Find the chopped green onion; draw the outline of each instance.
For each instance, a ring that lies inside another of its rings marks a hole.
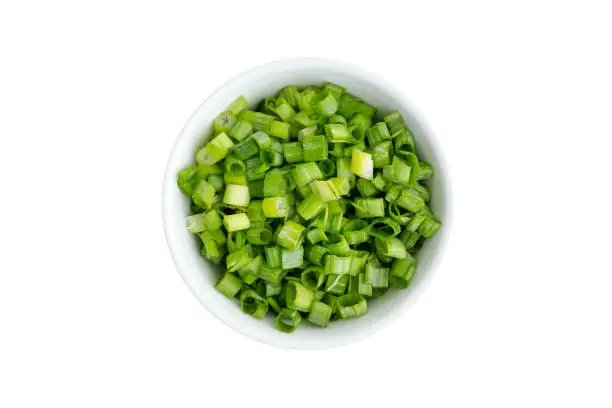
[[[306,247],[305,252],[305,256],[308,261],[313,264],[319,266],[323,266],[323,259],[325,255],[329,252],[327,248],[323,246],[317,245],[311,245]]]
[[[407,212],[402,213],[399,207],[395,203],[391,203],[388,208],[389,214],[391,218],[401,226],[405,226],[411,221],[412,217],[411,213]]]
[[[413,248],[417,243],[421,237],[421,234],[417,232],[412,232],[408,230],[404,230],[400,237],[405,247],[409,250]]]
[[[414,142],[414,138],[408,129],[403,129],[393,134],[392,136],[396,153],[400,154],[408,152],[414,153],[416,151]]]
[[[249,190],[249,194],[251,198],[264,198],[264,181],[265,180],[261,179],[259,180],[255,180],[248,183]]]
[[[390,203],[395,203],[401,194],[402,190],[402,187],[398,185],[394,184],[392,185],[391,185],[387,192],[385,196],[385,200]]]
[[[247,207],[250,201],[249,190],[247,186],[240,185],[229,184],[226,188],[223,200],[223,203],[237,206],[242,207]]]
[[[341,124],[346,125],[348,124],[347,119],[343,116],[336,114],[335,114],[328,118],[328,124]]]
[[[272,242],[273,234],[272,230],[268,227],[259,227],[255,228],[253,227],[246,231],[246,239],[249,244],[256,245],[266,245]]]
[[[382,191],[384,190],[387,184],[382,174],[383,173],[378,172],[372,181],[372,184],[377,190]]]
[[[268,197],[264,198],[262,205],[264,216],[267,218],[284,218],[288,216],[290,211],[291,206],[290,201],[288,197],[284,196],[285,197]]]
[[[441,226],[440,221],[431,216],[427,216],[427,217],[419,227],[418,231],[422,236],[426,238],[430,238],[434,236]]]
[[[254,200],[250,201],[247,207],[247,215],[251,223],[259,221],[264,221],[265,218],[263,212],[262,204],[263,204],[261,200]]]
[[[346,143],[350,142],[352,138],[351,134],[349,130],[345,124],[329,124],[324,126],[325,133],[330,143]]]
[[[310,309],[314,300],[314,293],[300,283],[293,281],[291,281],[286,284],[286,290],[285,297],[286,303],[288,308],[299,311],[304,312],[308,312]]]
[[[327,202],[337,200],[341,197],[338,192],[335,188],[334,184],[328,181],[316,180],[311,183],[310,185],[314,195],[319,198],[323,203]]]
[[[276,100],[276,106],[274,111],[279,117],[283,122],[287,122],[296,115],[296,113],[292,106],[282,97]]]
[[[250,256],[252,250],[249,245],[245,245],[239,249],[231,252],[227,255],[226,260],[226,267],[228,272],[233,272],[252,261],[254,259]]]
[[[329,180],[333,185],[334,189],[341,195],[349,195],[350,191],[350,181],[349,177],[335,177]]]
[[[261,161],[271,167],[280,167],[283,163],[283,155],[282,153],[272,149],[260,149],[260,157]]]
[[[325,234],[321,228],[310,228],[307,233],[307,237],[308,241],[312,244],[315,244],[320,242],[326,239],[326,235]]]
[[[366,179],[360,178],[357,181],[357,188],[359,192],[362,197],[371,197],[376,195],[379,194],[379,190],[373,185],[372,181]]]
[[[223,219],[223,223],[225,227],[228,232],[232,232],[236,231],[243,230],[250,228],[250,222],[247,214],[243,213],[236,213],[238,214],[225,215]]]
[[[325,255],[324,270],[325,274],[345,274],[349,272],[351,261],[350,257],[346,256],[338,256],[330,254]]]
[[[383,236],[386,235],[397,236],[401,231],[401,225],[396,221],[389,217],[381,217],[373,220],[370,226],[370,230],[372,235],[377,236],[382,234]]]
[[[298,311],[285,308],[280,311],[275,320],[275,325],[278,330],[284,333],[291,333],[296,330],[297,326],[301,323],[301,316]]]
[[[282,122],[274,120],[270,123],[269,134],[272,136],[277,137],[284,140],[289,140],[290,136],[291,128],[289,123]]]
[[[291,173],[298,187],[304,186],[308,184],[314,180],[318,180],[323,178],[321,171],[317,164],[313,162],[305,163],[298,164],[292,169]]]
[[[260,253],[257,256],[244,265],[238,268],[238,273],[243,282],[248,285],[251,285],[257,280],[259,271],[263,264],[263,258]]]
[[[311,104],[312,98],[317,94],[316,90],[309,88],[301,92],[298,101],[299,110],[303,112],[312,112],[312,102]]]
[[[241,289],[242,285],[242,281],[232,273],[226,272],[220,280],[216,283],[215,288],[229,298],[233,298]]]
[[[260,149],[268,149],[272,147],[272,140],[268,134],[262,131],[257,131],[251,135],[250,139],[252,139]]]
[[[417,173],[417,179],[420,180],[426,180],[432,178],[434,174],[434,169],[429,163],[423,162],[419,162],[419,169]]]
[[[419,195],[417,192],[411,189],[403,189],[399,197],[396,202],[397,205],[410,211],[415,213],[419,211],[425,207],[425,203],[423,199]]]
[[[253,131],[253,127],[250,123],[243,120],[238,120],[231,130],[229,135],[236,140],[242,141],[248,137]]]
[[[247,168],[246,177],[249,182],[257,180],[265,179],[266,171],[271,167],[267,164],[262,162],[259,156],[255,156],[250,158],[245,161],[246,167]]]
[[[297,205],[297,212],[306,220],[310,220],[318,214],[323,210],[324,204],[318,196],[314,195],[309,195]]]
[[[215,134],[225,133],[229,133],[235,124],[237,120],[236,116],[231,112],[227,111],[223,112],[216,117],[213,123],[213,127]]]
[[[372,285],[366,282],[365,274],[359,274],[358,277],[358,293],[361,295],[367,296],[371,296],[372,294]]]
[[[390,164],[392,159],[393,153],[393,145],[391,141],[385,141],[387,142],[382,142],[375,146],[372,150],[372,157],[373,163],[375,168],[382,168],[386,165]]]
[[[348,243],[345,238],[341,235],[337,233],[328,234],[328,240],[326,244],[326,248],[327,248],[330,254],[342,257],[348,256],[350,252],[350,248]]]
[[[327,82],[324,86],[322,90],[327,91],[332,94],[334,98],[338,101],[341,97],[345,90],[345,88],[337,84],[331,83],[332,82]]]
[[[332,313],[332,308],[328,305],[318,301],[313,302],[313,303],[307,319],[310,322],[318,326],[323,327],[327,327]]]
[[[399,131],[406,128],[404,121],[400,113],[396,111],[394,111],[384,117],[384,121],[386,124],[391,134],[394,134]]]
[[[256,288],[257,293],[261,296],[267,299],[268,298],[280,294],[281,290],[283,286],[281,282],[275,283],[267,282],[261,279],[257,281]]]
[[[313,96],[310,102],[314,111],[319,114],[323,116],[328,117],[332,115],[337,111],[338,107],[338,103],[331,92],[325,90],[320,92]]]
[[[365,267],[367,259],[367,252],[351,250],[349,258],[350,258],[349,266],[347,274],[352,276],[356,276],[361,273],[362,273]]]
[[[370,218],[383,217],[385,214],[385,206],[383,198],[364,198],[356,197],[353,205],[355,208],[355,215],[360,218]]]
[[[196,156],[198,163],[210,165],[214,164],[223,159],[234,146],[234,144],[228,136],[224,133],[220,133],[209,142],[206,146],[199,150]]]
[[[373,162],[370,154],[361,151],[355,148],[352,152],[351,167],[351,171],[360,177],[370,180],[373,179]]]
[[[283,153],[285,160],[289,163],[295,163],[302,162],[304,158],[302,144],[299,142],[292,142],[283,144]]]
[[[214,240],[221,245],[225,245],[227,241],[226,235],[225,234],[221,228],[219,228],[212,230],[208,230],[200,234],[200,236],[203,240],[206,238],[214,239]]]
[[[257,155],[259,151],[259,148],[255,141],[251,138],[247,138],[236,145],[232,151],[233,155],[237,158],[241,160],[246,160],[252,157]]]
[[[411,187],[413,188],[426,203],[430,201],[431,197],[429,190],[424,186],[417,182]],[[212,177],[214,176],[208,176],[210,177],[208,178]]]
[[[304,162],[318,161],[323,160],[328,158],[328,147],[326,138],[322,135],[306,135],[302,137],[303,152]]]
[[[369,241],[369,225],[366,221],[359,219],[353,219],[344,227],[343,234],[345,238],[349,245],[356,245],[365,242]]]
[[[346,319],[365,315],[368,311],[367,306],[365,299],[362,295],[353,293],[340,296],[337,301],[338,313],[342,319]]]
[[[413,275],[416,268],[416,261],[413,257],[408,254],[407,258],[395,260],[391,268],[389,278],[389,283],[391,287],[400,288],[407,288],[409,285]]]
[[[208,183],[214,187],[216,192],[217,191],[221,191],[223,189],[224,185],[224,180],[223,176],[211,174],[212,175],[209,175],[207,179]]]
[[[336,167],[335,162],[329,159],[325,159],[323,160],[322,160],[317,163],[319,168],[321,172],[325,178],[330,177],[336,173]]]
[[[195,203],[200,207],[210,209],[213,203],[213,200],[216,192],[213,186],[207,182],[202,179],[198,184],[193,193],[192,198]]]
[[[392,258],[396,258],[400,259],[405,258],[407,254],[406,249],[403,244],[401,240],[395,237],[391,236],[385,236],[377,235],[375,238],[375,244],[377,249],[385,256]]]
[[[365,266],[365,283],[370,284],[374,288],[384,288],[388,287],[389,269],[384,267],[376,266],[370,263]]]
[[[237,115],[242,111],[248,106],[248,103],[245,98],[241,95],[230,104],[227,110],[233,114],[233,115]]]
[[[384,122],[378,122],[368,129],[367,134],[369,145],[373,147],[384,141],[389,140],[392,138],[387,126]]]
[[[276,238],[276,242],[282,247],[288,249],[296,249],[302,244],[305,233],[305,227],[290,220],[287,220],[278,232]]]
[[[243,313],[251,315],[255,318],[262,319],[265,315],[268,309],[268,304],[265,299],[257,294],[257,292],[251,289],[249,289],[241,293],[240,300],[241,308]]]
[[[277,297],[267,297],[266,300],[268,303],[270,308],[276,313],[280,313],[281,309],[281,308],[277,299],[279,298]]]
[[[340,96],[339,100],[338,113],[345,117],[352,117],[359,108],[362,102],[360,99],[348,93],[344,93]]]
[[[345,292],[347,287],[349,275],[343,274],[338,274],[332,273],[327,275],[327,279],[325,288],[325,292],[327,292],[336,295],[343,295]]]
[[[304,250],[302,247],[298,247],[295,249],[290,250],[284,249],[281,250],[281,268],[284,270],[302,267],[303,264]]]
[[[267,265],[272,268],[277,268],[281,266],[282,259],[281,258],[281,249],[277,246],[269,246],[264,249],[266,260]]]
[[[302,271],[300,278],[303,285],[307,288],[313,291],[317,290],[325,281],[325,276],[323,270],[319,267],[311,266]]]
[[[299,130],[297,135],[298,141],[302,142],[303,138],[309,136],[314,136],[318,133],[318,128],[316,124],[311,126],[303,128],[304,129]]]
[[[239,118],[248,122],[251,123],[254,129],[266,132],[269,132],[270,126],[272,122],[275,118],[274,116],[258,112],[250,111],[245,110],[240,113]]]

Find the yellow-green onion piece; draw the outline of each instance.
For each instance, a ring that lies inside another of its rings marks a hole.
[[[385,214],[385,201],[381,198],[361,198],[359,197],[354,199],[353,205],[355,209],[355,215],[360,218],[370,218],[383,217]]]
[[[329,181],[319,180],[315,180],[310,185],[314,195],[320,199],[324,203],[340,199],[340,194],[336,189],[334,183]]]
[[[239,118],[248,122],[252,124],[253,128],[258,131],[269,132],[270,126],[275,117],[264,113],[245,110],[239,114]]]
[[[282,247],[290,250],[295,249],[301,246],[306,231],[305,227],[291,220],[287,220],[280,228],[276,236],[276,243]]]
[[[322,135],[306,135],[302,137],[303,155],[304,162],[318,161],[323,160],[328,158],[328,147],[326,137]]]
[[[297,206],[297,211],[300,215],[300,216],[306,220],[310,220],[321,212],[324,208],[324,204],[320,197],[312,194],[303,199]]]
[[[314,293],[303,285],[295,281],[291,281],[286,284],[286,288],[285,299],[287,307],[291,309],[303,312],[308,312],[310,309],[314,300]]]
[[[346,319],[365,315],[368,311],[366,301],[362,295],[353,293],[340,296],[337,301],[338,314],[342,319]]]
[[[237,120],[236,116],[230,111],[225,111],[227,112],[223,112],[216,117],[213,123],[213,127],[215,134],[226,133],[230,133],[235,124]]]
[[[192,196],[192,200],[199,206],[203,208],[210,209],[213,203],[213,200],[216,192],[213,186],[209,183],[203,180],[201,180],[195,188]]]
[[[357,149],[352,150],[351,167],[351,171],[358,176],[369,180],[373,179],[373,162],[370,154]]]
[[[347,257],[350,253],[350,247],[344,236],[337,233],[331,233],[327,235],[328,239],[325,246],[328,250],[330,254],[342,257]]]
[[[367,296],[371,296],[372,294],[372,285],[366,282],[365,274],[363,273],[362,273],[358,275],[358,293],[361,295]]]
[[[284,333],[291,333],[296,330],[297,326],[301,323],[301,316],[299,312],[295,310],[285,308],[280,311],[277,316],[275,320],[275,325],[278,330]]]
[[[238,185],[230,184],[226,186],[223,201],[223,203],[237,206],[242,207],[247,207],[250,200],[249,191],[248,187],[243,185]]]
[[[231,273],[226,272],[220,280],[216,283],[215,288],[229,298],[233,298],[241,289],[242,285],[242,281],[238,277]]]
[[[231,232],[243,230],[250,228],[250,222],[247,214],[243,213],[236,213],[238,214],[225,215],[223,219],[223,224],[227,231]]]
[[[323,178],[323,174],[317,164],[313,162],[303,163],[298,164],[292,169],[291,173],[298,187],[304,186],[308,184],[314,180],[319,180]]]
[[[262,205],[264,216],[267,218],[286,218],[289,214],[290,208],[291,206],[289,198],[285,196],[281,197],[267,197],[263,199]]]
[[[233,114],[233,115],[237,115],[241,112],[247,108],[248,104],[244,96],[241,95],[232,102],[229,106],[227,110]]]
[[[234,146],[234,144],[228,136],[224,133],[220,133],[209,142],[206,146],[199,150],[196,155],[197,163],[209,165],[214,164],[223,159]]]
[[[268,309],[268,304],[265,299],[257,294],[257,292],[251,289],[249,289],[241,293],[240,299],[240,303],[243,313],[248,314],[252,316],[257,319],[262,319],[265,315]]]
[[[303,263],[304,254],[304,250],[301,246],[294,249],[281,249],[281,269],[286,270],[302,267]]]

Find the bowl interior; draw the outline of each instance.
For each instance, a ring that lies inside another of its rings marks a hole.
[[[445,166],[435,139],[426,122],[411,104],[389,84],[367,72],[351,65],[328,60],[312,59],[289,59],[257,67],[229,81],[217,91],[198,108],[186,125],[176,143],[169,162],[164,185],[163,202],[164,221],[168,243],[175,263],[184,280],[201,303],[218,318],[235,329],[250,337],[263,342],[287,348],[316,349],[336,347],[365,337],[398,316],[416,301],[417,296],[431,276],[447,232],[447,204],[449,188]],[[291,84],[301,86],[320,84],[328,81],[334,82],[346,87],[347,91],[378,107],[378,116],[394,110],[400,111],[414,135],[419,156],[433,165],[436,173],[429,187],[432,194],[431,208],[443,223],[443,228],[435,237],[427,241],[417,257],[419,263],[417,271],[409,288],[404,290],[389,290],[385,296],[368,301],[369,311],[367,315],[359,318],[333,322],[327,329],[320,329],[305,322],[292,334],[282,334],[275,329],[271,313],[262,322],[242,313],[236,300],[227,298],[215,290],[214,285],[222,272],[219,268],[199,256],[200,244],[197,237],[185,232],[184,217],[190,214],[189,201],[176,186],[176,176],[179,170],[193,163],[195,152],[208,141],[212,132],[212,123],[217,114],[221,112],[239,95],[244,95],[252,108],[265,97],[275,94],[281,87]]]

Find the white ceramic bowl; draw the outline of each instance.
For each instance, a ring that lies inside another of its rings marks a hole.
[[[425,289],[438,265],[450,231],[450,207],[451,193],[448,169],[435,136],[424,118],[416,109],[393,85],[358,67],[346,63],[325,59],[295,58],[282,60],[256,67],[232,79],[222,86],[197,109],[183,129],[171,153],[166,172],[163,190],[163,217],[168,245],[177,268],[191,291],[210,312],[224,323],[251,338],[275,346],[296,349],[322,349],[333,348],[365,338],[400,316],[417,301],[418,295]],[[333,322],[325,330],[303,322],[293,334],[284,334],[276,331],[271,313],[262,321],[243,314],[236,299],[228,299],[213,287],[220,274],[220,269],[200,257],[200,247],[197,237],[186,233],[184,219],[190,212],[189,200],[177,189],[176,180],[178,171],[194,162],[194,153],[210,138],[214,117],[224,110],[238,95],[244,95],[252,108],[265,97],[275,94],[282,86],[320,84],[328,80],[346,87],[349,92],[376,106],[383,115],[393,110],[399,110],[414,134],[419,156],[434,166],[436,173],[430,187],[432,195],[431,208],[444,224],[435,237],[427,241],[418,255],[418,268],[409,288],[404,290],[391,289],[382,297],[368,301],[369,313],[361,318]]]

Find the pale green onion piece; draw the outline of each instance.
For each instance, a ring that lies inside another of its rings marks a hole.
[[[328,249],[323,246],[319,245],[310,245],[305,248],[305,256],[308,261],[313,264],[319,266],[323,266],[324,256],[328,253]]]
[[[244,140],[251,134],[253,130],[253,126],[249,122],[242,120],[238,120],[231,130],[229,134],[232,138],[240,142]]]
[[[367,134],[368,141],[370,146],[373,147],[387,140],[391,140],[391,135],[385,123],[383,122],[378,122],[368,129]]]
[[[333,185],[336,191],[341,195],[349,195],[351,186],[350,187],[350,182],[349,177],[335,177],[330,179],[330,181]]]
[[[384,267],[374,265],[370,263],[365,266],[365,282],[369,284],[374,288],[384,288],[388,287],[389,269]]]
[[[281,249],[277,246],[269,246],[264,249],[266,260],[266,262],[269,267],[276,268],[281,266]]]
[[[326,254],[325,257],[324,266],[324,270],[325,274],[346,274],[349,272],[351,261],[350,257],[346,256],[338,256],[330,254]]]
[[[421,210],[426,206],[424,201],[417,192],[411,189],[407,188],[402,191],[396,202],[397,205],[410,211],[415,213]]]
[[[268,227],[256,227],[258,228],[250,227],[246,232],[246,239],[249,244],[256,245],[266,245],[272,242],[273,236],[273,231]]]
[[[282,247],[288,249],[295,249],[301,246],[305,233],[305,227],[290,220],[287,220],[279,230],[276,236],[276,242]]]
[[[311,194],[299,203],[297,207],[297,212],[306,220],[310,220],[318,214],[323,210],[324,204],[318,196]]]
[[[417,173],[417,179],[420,180],[426,180],[432,178],[434,174],[434,169],[429,163],[423,162],[419,162],[419,169]]]
[[[365,315],[368,311],[366,301],[362,295],[353,293],[340,296],[337,301],[338,314],[342,319],[346,319]]]
[[[324,273],[322,268],[314,266],[310,266],[302,271],[300,278],[303,285],[307,288],[315,292],[319,287],[325,283],[326,277]]]
[[[370,225],[370,231],[371,235],[376,236],[381,235],[383,236],[387,235],[394,236],[398,235],[401,231],[401,225],[396,221],[389,217],[380,217],[375,219],[374,219]]]
[[[312,97],[311,102],[312,107],[314,111],[320,115],[327,117],[332,115],[337,112],[338,106],[338,101],[334,97],[332,93],[328,91],[321,91]]]
[[[438,231],[441,226],[440,221],[436,219],[431,216],[428,216],[419,227],[418,231],[423,237],[427,238],[431,238]]]
[[[372,294],[372,285],[366,282],[365,275],[364,273],[358,275],[358,290],[357,292],[361,295],[367,296],[371,296]]]
[[[357,181],[357,188],[359,192],[362,197],[371,197],[379,194],[379,190],[373,185],[372,181],[366,179],[360,178]]]
[[[241,95],[236,99],[229,105],[228,110],[230,112],[234,115],[237,115],[244,110],[248,106],[248,102],[246,101],[245,97]]]
[[[259,130],[261,131],[268,132],[270,128],[272,121],[276,119],[274,116],[258,112],[244,110],[239,114],[239,118],[246,121],[250,122],[255,130]]]
[[[305,162],[317,161],[323,160],[328,158],[328,149],[326,137],[322,135],[308,135],[302,137],[303,154],[303,158]]]
[[[263,280],[267,282],[274,283],[280,283],[286,272],[280,266],[274,267],[270,266],[266,263],[261,265],[257,273],[258,277]]]
[[[327,279],[325,289],[325,291],[334,295],[343,295],[346,291],[347,286],[349,277],[349,275],[343,274],[338,274],[332,273],[327,275]]]
[[[247,186],[230,184],[227,186],[224,194],[223,203],[237,206],[242,207],[247,207],[250,201],[249,190]]]
[[[281,269],[285,270],[302,267],[303,263],[304,251],[303,247],[299,247],[291,250],[285,249],[281,249]]]
[[[324,126],[325,132],[327,138],[330,143],[349,143],[352,139],[351,133],[345,124],[329,124]]]
[[[321,180],[315,180],[310,185],[314,195],[318,197],[324,203],[340,199],[340,195],[332,182]]]
[[[238,214],[225,215],[223,219],[223,223],[227,231],[231,232],[243,230],[250,228],[250,222],[247,214],[243,213],[236,213]]]
[[[213,123],[214,134],[229,133],[235,124],[237,120],[236,116],[230,111],[226,111],[219,114],[215,119]]]
[[[291,206],[289,198],[285,196],[286,197],[268,197],[264,198],[262,206],[264,215],[267,218],[284,218],[288,216],[290,211]]]
[[[328,250],[330,254],[342,257],[347,257],[350,253],[350,248],[348,243],[345,238],[341,235],[337,233],[328,234],[328,240],[325,245]]]
[[[383,198],[358,198],[360,197],[356,198],[353,204],[355,208],[355,215],[360,218],[370,218],[383,217],[385,214],[385,206]]]
[[[351,167],[351,171],[358,176],[369,180],[373,179],[373,162],[370,154],[356,149],[352,150]]]
[[[192,196],[193,201],[200,207],[210,209],[213,203],[213,200],[216,192],[213,186],[206,181],[202,180],[198,184],[195,189]]]
[[[302,163],[298,164],[292,169],[291,173],[298,187],[304,186],[308,184],[314,180],[318,180],[323,178],[321,171],[316,163],[312,162],[307,163]]]
[[[384,117],[384,121],[388,128],[390,133],[393,134],[401,130],[406,128],[403,118],[399,112],[395,111],[390,113]]]
[[[286,196],[289,191],[289,185],[288,181],[284,172],[275,170],[272,170],[265,174],[264,185],[264,197],[271,197]]]
[[[199,150],[196,155],[197,163],[209,165],[214,164],[223,159],[234,146],[234,144],[228,136],[224,133],[221,133],[215,137],[203,148]]]

